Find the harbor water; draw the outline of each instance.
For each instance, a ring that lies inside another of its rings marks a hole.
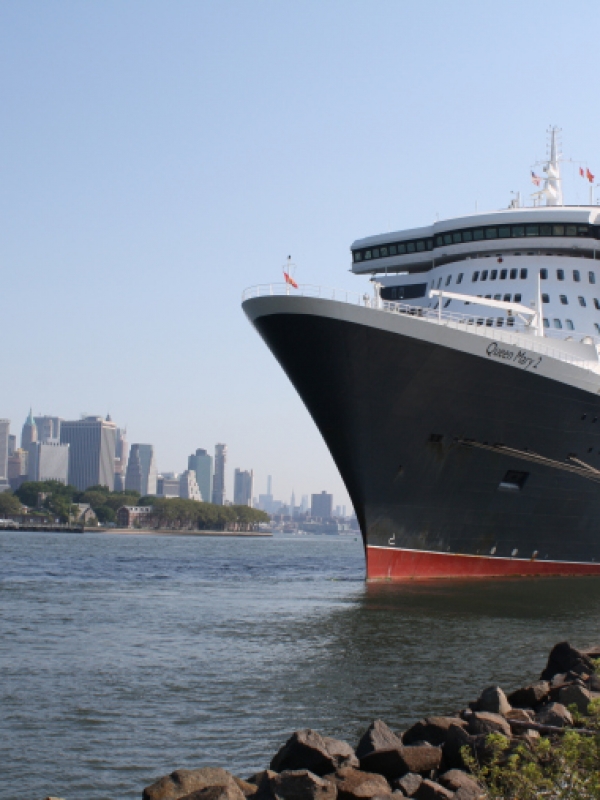
[[[414,582],[401,585],[365,584],[361,539],[335,536],[252,539],[205,537],[1,533],[0,538],[0,726],[1,800],[34,800],[51,794],[69,800],[140,799],[143,786],[178,767],[222,766],[244,777],[264,767],[292,730],[307,726],[354,743],[371,720],[379,716],[398,730],[427,714],[457,711],[492,682],[511,690],[539,674],[552,644],[566,638],[579,647],[600,641],[600,580],[587,578],[456,582]]]

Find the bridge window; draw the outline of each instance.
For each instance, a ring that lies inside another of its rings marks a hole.
[[[567,329],[572,330],[574,330],[574,325],[572,321],[573,320],[567,319],[565,321]]]
[[[467,243],[473,241],[473,236],[471,231],[464,231],[462,235],[463,237],[463,242]]]
[[[568,304],[568,300],[566,296],[564,295],[560,295],[560,300],[561,304],[567,305]]]
[[[526,227],[526,236],[538,236],[539,234],[539,226],[537,225],[529,225],[527,226]]]
[[[573,270],[573,280],[576,282],[580,282],[581,279],[579,270]]]
[[[499,238],[509,238],[511,234],[509,226],[505,226],[503,227],[498,228]]]
[[[388,249],[387,247],[383,247],[380,249],[381,257],[386,257],[388,254]]]
[[[511,269],[510,272],[510,279],[516,279],[518,275],[518,270],[516,269]]]
[[[399,244],[398,247],[398,253],[399,255],[403,255],[407,252],[405,244]]]
[[[552,231],[554,236],[564,236],[565,234],[564,226],[562,225],[553,225],[553,231]]]
[[[496,280],[498,272],[497,270],[491,270],[490,275],[490,280]]]
[[[479,271],[475,271],[473,274],[472,278],[472,282],[476,282],[478,280],[479,276]]]
[[[577,226],[575,225],[567,225],[566,228],[566,236],[568,237],[572,237],[577,235]]]
[[[562,324],[560,319],[556,319],[556,317],[553,321],[554,327],[558,329],[562,329]]]
[[[396,245],[391,245],[389,249],[390,255],[396,255],[397,253],[397,249]]]
[[[557,269],[557,278],[559,281],[563,281],[565,276],[564,271],[563,269]]]
[[[596,282],[596,280],[595,273],[591,271],[588,273],[589,283],[591,284],[595,284]]]
[[[483,229],[477,229],[473,231],[473,240],[478,241],[476,240],[481,240],[484,238],[484,234]]]
[[[528,270],[525,268],[526,269],[521,269],[520,274],[520,278],[522,279],[526,279],[528,274]]]
[[[497,228],[486,228],[485,231],[485,235],[486,239],[496,239],[497,237]]]
[[[375,249],[371,252],[373,252],[373,258],[378,258],[380,257],[380,253],[379,249]]]
[[[455,232],[452,237],[453,243],[461,243],[462,239],[461,233],[459,232]]]
[[[508,273],[507,269],[502,269],[500,272],[500,278],[501,280],[505,280],[507,277]]]
[[[579,296],[578,299],[580,306],[585,307],[586,307],[586,301],[584,297],[583,296]]]
[[[425,249],[425,242],[423,241],[418,241],[416,244],[416,248],[418,252],[424,251]]]
[[[552,226],[547,224],[545,225],[540,225],[540,235],[543,236],[551,236],[552,234]]]
[[[415,253],[416,251],[416,247],[414,242],[408,242],[406,246],[407,250],[407,253]]]
[[[544,280],[548,279],[548,271],[546,268],[542,268],[540,271],[540,277],[543,281]]]
[[[512,237],[515,238],[523,237],[525,234],[525,228],[522,226],[513,226],[512,229]]]
[[[365,260],[370,260],[372,256],[372,254],[370,250],[367,250],[365,253]]]
[[[484,270],[481,274],[481,280],[483,281],[487,280],[488,275],[488,271],[486,270]]]
[[[547,294],[542,294],[541,296],[543,304],[544,303],[548,303],[550,302],[549,295]]]

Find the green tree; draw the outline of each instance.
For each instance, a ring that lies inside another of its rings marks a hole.
[[[0,493],[0,518],[5,518],[14,515],[19,514],[21,509],[21,503],[16,495],[9,491]]]

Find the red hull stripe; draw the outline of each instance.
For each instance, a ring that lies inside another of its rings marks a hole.
[[[600,563],[565,562],[450,554],[436,552],[367,546],[367,579],[372,580],[400,580],[424,578],[474,578],[520,576],[582,575],[600,575]]]

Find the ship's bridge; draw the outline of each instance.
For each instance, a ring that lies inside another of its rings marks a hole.
[[[479,214],[437,222],[430,226],[373,236],[357,240],[352,245],[352,271],[357,274],[384,274],[426,272],[436,266],[479,256],[510,253],[516,251],[533,250],[540,254],[566,255],[594,258],[600,249],[600,208],[596,206],[545,206],[541,207],[513,209]]]

